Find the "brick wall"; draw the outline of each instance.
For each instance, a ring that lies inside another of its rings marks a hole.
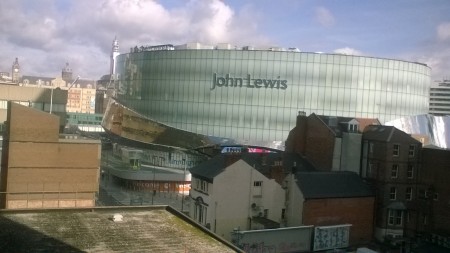
[[[421,171],[421,181],[430,190],[427,201],[429,209],[432,213],[428,218],[428,223],[430,232],[443,231],[450,235],[450,211],[449,207],[450,191],[450,185],[448,181],[450,177],[450,150],[443,150],[428,148],[422,148],[423,168]]]
[[[313,199],[304,201],[303,222],[306,225],[312,225],[321,226],[345,224],[352,224],[350,231],[350,245],[357,245],[362,243],[366,243],[372,240],[373,234],[373,221],[374,199],[373,197],[363,197],[359,198],[346,198],[324,199]]]
[[[305,155],[316,167],[319,170],[331,171],[332,167],[332,163],[334,148],[335,139],[334,135],[326,125],[322,122],[314,115],[308,117],[306,138]]]
[[[20,208],[76,207],[95,206],[95,193],[99,190],[100,141],[78,140],[69,140],[59,139],[59,117],[14,103],[10,103],[8,114],[9,133],[4,140],[7,152],[4,156],[5,161],[2,167],[2,173],[6,178],[2,179],[2,191],[7,192],[2,198],[1,207],[9,209]]]

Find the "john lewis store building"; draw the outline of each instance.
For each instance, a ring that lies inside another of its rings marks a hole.
[[[290,130],[295,126],[295,119],[299,111],[333,116],[377,118],[383,123],[400,117],[428,113],[428,91],[430,83],[430,68],[424,64],[390,59],[334,54],[300,52],[285,50],[211,49],[191,49],[184,44],[181,50],[177,47],[135,50],[129,53],[119,55],[116,60],[118,77],[116,101],[123,106],[151,120],[167,127],[205,136],[232,139],[241,144],[259,145],[283,150],[284,143]]]

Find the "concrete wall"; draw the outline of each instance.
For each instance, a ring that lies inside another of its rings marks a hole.
[[[357,173],[359,176],[360,172],[361,152],[362,144],[362,134],[358,133],[343,133],[342,141],[342,145],[341,164],[340,166],[341,170],[351,171]]]
[[[9,103],[8,120],[9,133],[4,140],[6,149],[3,157],[2,172],[2,184],[1,189],[7,193],[2,204],[4,208],[10,209],[19,208],[33,208],[95,206],[95,194],[99,188],[100,145],[99,141],[74,140],[59,140],[59,117],[14,103]]]
[[[35,103],[39,104],[40,108],[36,109],[47,111],[49,111],[51,101],[53,104],[53,113],[60,117],[59,124],[61,128],[65,125],[66,117],[65,112],[57,111],[57,107],[65,106],[67,102],[67,90],[55,89],[53,91],[53,98],[51,93],[52,89],[48,88],[32,87],[26,87],[14,85],[8,85],[0,84],[0,101],[9,101]],[[0,124],[6,120],[6,109],[0,108]]]

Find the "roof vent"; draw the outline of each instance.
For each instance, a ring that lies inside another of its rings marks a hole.
[[[119,214],[114,214],[112,218],[113,221],[116,222],[122,222],[123,220],[123,215]]]

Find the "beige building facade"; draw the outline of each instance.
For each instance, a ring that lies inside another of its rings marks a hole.
[[[19,104],[46,112],[50,112],[59,117],[60,130],[66,125],[66,114],[65,109],[67,101],[67,91],[60,89],[53,89],[55,90],[39,87],[27,87],[9,84],[0,82],[0,133],[3,132],[4,124],[7,118],[7,109],[8,101],[12,101]]]
[[[95,85],[88,84],[83,88],[76,84],[76,85],[68,90],[68,99],[66,108],[67,112],[81,113],[85,113],[94,114],[95,112],[95,104],[96,92]]]
[[[59,131],[59,117],[12,102],[8,102],[7,128],[4,135],[0,189],[0,208],[11,209],[45,208],[84,207],[95,206],[96,193],[99,189],[99,171],[101,146],[99,141],[67,138],[60,138]]]

